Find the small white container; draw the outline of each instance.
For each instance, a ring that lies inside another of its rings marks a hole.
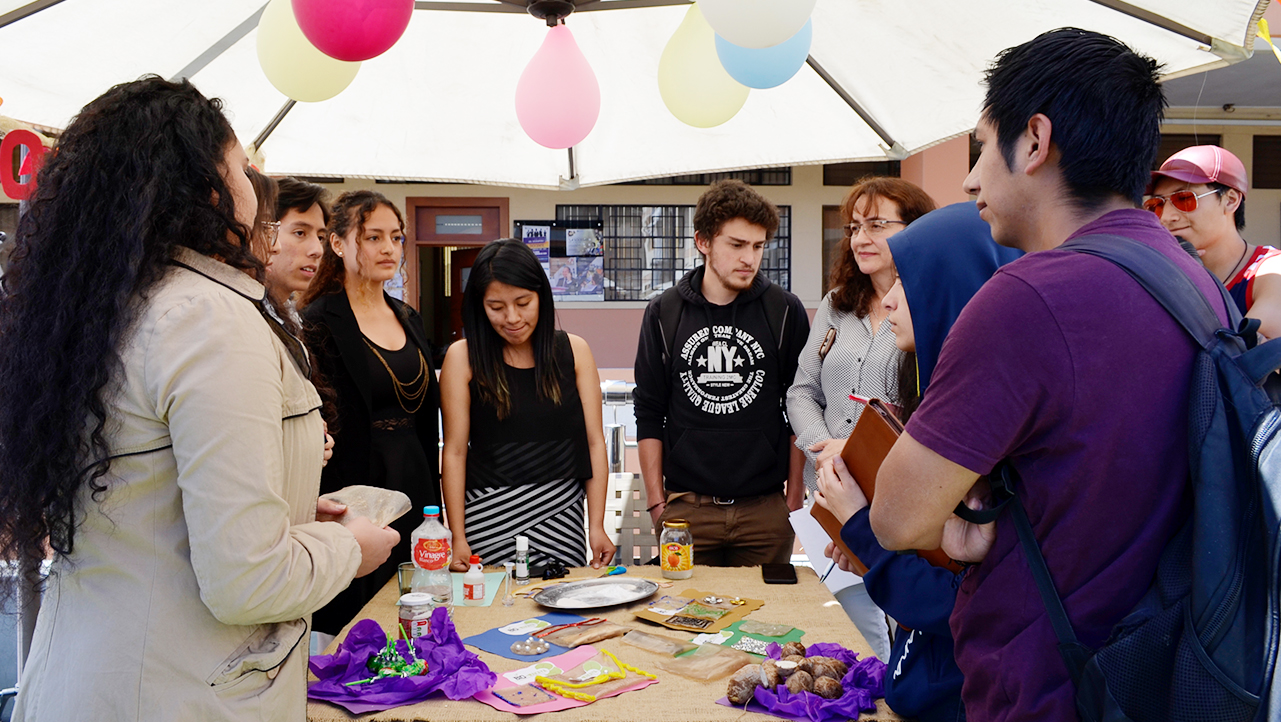
[[[479,556],[471,555],[469,560],[470,568],[463,576],[464,604],[468,606],[482,606],[486,594],[485,583],[485,576],[482,569]]]

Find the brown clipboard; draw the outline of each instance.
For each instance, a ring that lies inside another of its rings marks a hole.
[[[870,503],[874,494],[877,474],[890,449],[905,428],[888,405],[877,399],[871,399],[848,438],[840,456]],[[841,524],[832,513],[814,503],[811,507],[811,514],[820,524],[838,547],[852,562],[855,572],[861,576],[866,573],[867,568],[840,538]],[[958,573],[962,570],[961,566],[940,549],[930,550],[917,550],[916,554],[933,565]]]

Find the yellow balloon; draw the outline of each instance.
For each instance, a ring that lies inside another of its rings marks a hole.
[[[257,35],[257,49],[260,65],[269,81],[281,92],[293,100],[304,102],[316,102],[331,99],[351,84],[360,67],[360,62],[344,62],[330,57],[314,47],[303,34],[294,16],[290,0],[270,0],[260,19]]]
[[[703,16],[697,4],[692,4],[680,25],[665,47],[660,59],[658,74],[659,90],[665,105],[676,118],[689,125],[702,128],[714,127],[728,121],[741,109],[751,90],[734,80],[723,68],[716,51],[714,32]]]

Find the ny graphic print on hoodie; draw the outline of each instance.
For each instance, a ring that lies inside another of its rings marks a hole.
[[[676,285],[683,306],[672,338],[664,341],[659,298],[650,301],[643,320],[635,367],[635,411],[639,439],[662,439],[665,486],[669,492],[689,492],[733,499],[781,492],[788,473],[791,433],[781,404],[795,373],[797,356],[809,333],[808,315],[798,297],[786,291],[765,293],[771,282],[761,274],[727,306],[711,304],[701,292],[705,267],[700,266],[685,275]],[[786,304],[785,320],[779,330],[772,329],[764,305],[772,299]]]

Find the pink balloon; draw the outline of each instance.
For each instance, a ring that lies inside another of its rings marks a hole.
[[[518,82],[515,99],[517,117],[526,134],[540,145],[555,149],[569,148],[581,142],[593,129],[600,113],[600,88],[596,76],[566,26],[558,25],[550,29],[542,45],[526,67]]]
[[[292,0],[292,8],[299,27],[310,42],[322,52],[336,59],[350,62],[367,60],[383,53],[392,47],[405,31],[413,13],[414,0]]]

